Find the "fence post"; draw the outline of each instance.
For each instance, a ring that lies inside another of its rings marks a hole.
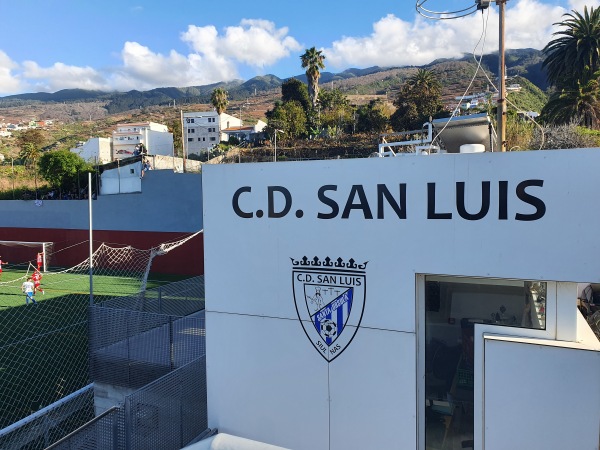
[[[170,370],[172,371],[174,368],[174,352],[173,354],[174,344],[173,323],[173,317],[168,315],[169,319],[169,342],[170,346],[169,350],[170,358]]]
[[[112,444],[112,448],[115,449],[121,448],[121,444],[119,441],[118,425],[119,419],[119,412],[112,414],[112,429],[113,435]]]
[[[134,422],[131,418],[131,405],[130,396],[126,396],[124,404],[124,420],[125,442],[125,450],[131,450],[131,439],[132,427]]]

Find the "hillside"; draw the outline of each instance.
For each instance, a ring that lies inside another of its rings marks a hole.
[[[257,76],[247,81],[237,80],[200,86],[158,88],[147,91],[112,92],[92,91],[77,89],[62,90],[54,93],[30,93],[0,97],[0,116],[7,121],[12,117],[47,119],[66,121],[90,120],[101,117],[154,106],[174,106],[179,107],[195,104],[209,104],[212,91],[218,87],[228,90],[230,101],[257,100],[263,97],[270,98],[279,95],[279,89],[284,80],[274,75]],[[321,86],[338,88],[348,94],[371,95],[375,94],[393,96],[405,79],[414,73],[419,67],[408,67],[392,68],[373,67],[364,69],[351,68],[339,73],[323,72],[320,80]],[[462,59],[438,60],[424,66],[439,73],[444,87],[444,96],[449,98],[462,94],[475,70],[476,64],[472,55],[465,55]],[[518,75],[526,79],[543,91],[547,88],[545,77],[541,70],[542,52],[533,49],[509,50],[506,55],[508,76]],[[496,80],[498,66],[498,54],[488,54],[482,58],[482,67],[487,70],[490,79]],[[489,84],[484,76],[475,80],[472,90],[476,92],[487,89]],[[294,77],[306,82],[304,73]]]

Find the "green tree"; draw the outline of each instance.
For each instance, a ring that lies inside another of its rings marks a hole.
[[[330,90],[322,90],[319,98],[320,110],[320,121],[322,125],[331,129],[336,129],[343,132],[348,126],[352,124],[353,118],[353,109],[350,104],[346,95],[345,95],[338,89],[334,89]]]
[[[54,188],[61,190],[67,189],[77,182],[77,177],[80,173],[84,173],[93,169],[78,155],[68,150],[57,150],[53,151],[45,152],[40,159],[39,163],[40,173],[49,183]]]
[[[218,114],[225,112],[229,102],[228,99],[228,92],[221,88],[217,88],[212,91],[211,98],[211,103],[215,108]]]
[[[595,8],[585,6],[583,15],[575,11],[565,14],[566,19],[554,24],[561,28],[552,35],[558,37],[550,41],[543,50],[545,58],[541,66],[547,70],[547,77],[550,84],[561,88],[565,86],[575,86],[578,80],[583,85],[595,76],[600,68],[600,8]]]
[[[566,124],[573,122],[591,129],[600,129],[600,84],[599,80],[600,73],[583,83],[578,81],[575,87],[566,87],[552,94],[548,102],[542,110],[541,114],[545,121],[555,124]]]
[[[182,131],[182,127],[181,120],[177,119],[168,124],[168,128],[169,132],[173,134],[173,145],[175,156],[179,157],[183,156]]]
[[[406,131],[420,129],[423,123],[431,117],[439,117],[444,114],[444,110],[441,97],[442,91],[442,86],[437,76],[433,71],[425,69],[419,69],[417,73],[408,79],[401,87],[398,95],[394,102],[396,109],[391,118],[391,122],[392,128],[396,131]]]
[[[21,151],[19,157],[24,161],[26,168],[33,169],[34,175],[34,183],[37,199],[37,191],[38,187],[37,180],[37,161],[39,158],[41,153],[38,147],[34,143],[30,142],[25,142],[22,146]]]
[[[304,110],[308,113],[311,107],[311,103],[308,91],[307,85],[295,78],[290,78],[282,83],[281,88],[282,98],[282,102],[295,101],[299,102],[302,106]]]
[[[369,104],[360,106],[357,111],[357,131],[362,132],[373,132],[380,133],[389,131],[389,123],[391,114],[390,107],[381,99],[374,99],[376,100],[371,100]]]
[[[36,163],[39,158],[41,153],[38,146],[37,148],[32,142],[27,142],[22,145],[19,156],[24,162],[26,167],[30,168],[35,168]]]
[[[292,139],[305,136],[307,131],[307,118],[300,102],[294,100],[283,103],[277,104],[273,110],[267,112],[267,118],[268,122],[267,133],[273,137],[275,128],[285,132],[285,138]]]
[[[17,145],[22,149],[27,144],[31,144],[39,150],[43,148],[46,141],[46,135],[40,130],[35,128],[33,129],[28,129],[21,132],[16,138]]]
[[[564,124],[575,122],[588,128],[599,129],[600,123],[600,8],[589,8],[585,6],[583,15],[575,11],[565,15],[566,19],[555,24],[562,28],[553,34],[558,37],[549,42],[543,50],[546,56],[542,65],[547,71],[548,82],[557,88],[542,110],[542,117],[547,122],[555,124]]]
[[[306,74],[308,83],[309,95],[311,99],[313,108],[316,109],[319,95],[319,88],[318,83],[320,76],[320,70],[324,69],[325,67],[324,63],[325,57],[319,49],[319,51],[314,47],[306,50],[304,54],[300,56],[302,67],[306,69]]]

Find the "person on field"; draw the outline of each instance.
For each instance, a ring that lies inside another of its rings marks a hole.
[[[38,272],[40,270],[43,263],[43,253],[37,253],[37,268]]]
[[[8,262],[6,261],[2,261],[1,256],[0,257],[0,277],[1,279],[2,271],[2,264],[8,264]]]
[[[25,300],[27,305],[29,304],[29,300],[31,300],[35,306],[37,303],[34,297],[34,284],[31,280],[31,276],[27,281],[23,282],[22,287],[21,286],[22,292],[26,294]]]
[[[40,287],[42,277],[42,273],[38,270],[36,269],[32,275],[31,278],[34,284],[34,295],[36,292],[40,292],[43,294],[45,294],[44,290]]]

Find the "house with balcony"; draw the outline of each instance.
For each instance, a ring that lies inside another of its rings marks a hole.
[[[121,159],[135,155],[139,151],[141,144],[146,149],[148,154],[153,155],[173,155],[173,134],[169,132],[166,125],[150,122],[138,122],[140,123],[117,124],[117,129],[112,133],[113,153],[113,159]]]

